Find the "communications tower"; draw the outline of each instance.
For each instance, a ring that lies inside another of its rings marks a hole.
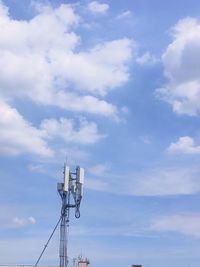
[[[58,183],[57,185],[57,189],[61,197],[62,201],[61,215],[60,232],[60,246],[59,251],[60,263],[59,267],[68,267],[68,235],[69,221],[70,209],[74,208],[75,210],[75,217],[78,218],[80,217],[80,205],[83,193],[84,173],[84,169],[78,166],[77,165],[76,170],[75,172],[71,172],[68,166],[64,165],[64,179],[63,183]]]

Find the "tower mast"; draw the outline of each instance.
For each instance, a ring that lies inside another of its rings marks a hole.
[[[60,263],[59,267],[68,267],[68,237],[69,221],[70,209],[73,208],[75,209],[75,217],[78,218],[80,217],[80,205],[83,193],[84,173],[84,169],[78,166],[77,165],[76,171],[75,173],[71,172],[68,166],[64,165],[64,182],[62,183],[58,183],[57,185],[57,189],[60,195],[62,202],[61,212],[60,235],[60,246],[59,251]]]

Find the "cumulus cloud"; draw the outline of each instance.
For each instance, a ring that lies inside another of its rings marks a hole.
[[[96,123],[92,122],[88,122],[84,117],[80,118],[80,125],[78,129],[76,131],[75,127],[74,122],[72,119],[60,118],[59,120],[53,119],[47,119],[42,122],[41,127],[46,133],[48,137],[52,138],[59,137],[63,139],[67,142],[71,142],[83,144],[92,144],[96,142],[101,138],[104,137],[98,133],[98,129]]]
[[[0,154],[13,155],[18,155],[27,153],[44,157],[51,157],[55,155],[55,151],[50,147],[49,141],[57,138],[61,138],[65,144],[69,143],[82,144],[93,144],[105,136],[98,133],[98,128],[95,122],[89,122],[84,118],[80,118],[77,124],[74,119],[61,118],[58,120],[52,118],[48,119],[42,121],[40,127],[35,127],[30,123],[15,109],[10,106],[6,103],[0,100],[0,129],[1,127],[0,136]]]
[[[83,96],[79,95],[76,93],[66,93],[63,91],[59,91],[54,97],[55,102],[51,101],[46,104],[56,105],[64,109],[67,109],[73,111],[80,112],[84,112],[103,115],[103,116],[107,116],[112,118],[116,120],[118,120],[118,113],[119,113],[116,107],[110,103],[107,102],[103,100],[101,100],[91,95],[87,95]]]
[[[0,23],[0,66],[1,70],[0,77],[0,95],[8,99],[26,97],[37,103],[48,105],[55,105],[61,108],[79,112],[88,112],[113,117],[117,117],[117,108],[111,104],[102,99],[110,90],[116,88],[126,82],[129,78],[128,63],[132,56],[132,41],[127,38],[101,43],[86,51],[81,49],[79,45],[81,41],[81,37],[75,32],[75,27],[79,26],[80,17],[76,14],[72,6],[64,4],[54,9],[50,6],[40,7],[37,15],[30,20],[15,20],[10,17],[8,13],[8,9],[1,2]]]
[[[108,11],[109,7],[109,5],[105,3],[101,3],[97,1],[93,1],[89,3],[88,6],[89,11],[95,14],[99,13],[102,14],[106,13]]]
[[[129,79],[128,65],[125,64],[130,61],[132,54],[132,42],[128,38],[123,38],[123,39],[106,42],[98,45],[93,48],[88,52],[79,53],[72,61],[69,68],[68,66],[69,62],[65,61],[60,62],[61,66],[68,67],[68,73],[69,77],[76,85],[79,89],[93,93],[103,96],[107,94],[110,90],[122,85],[124,83]],[[77,76],[77,72],[80,74]],[[75,65],[72,64],[75,63]]]
[[[194,139],[188,136],[183,136],[185,137],[180,137],[178,141],[175,143],[173,143],[169,146],[168,151],[168,152],[172,153],[176,153],[193,154],[200,154],[200,146],[195,145]]]
[[[179,21],[173,29],[173,39],[172,43],[168,46],[165,52],[162,57],[164,68],[165,75],[167,82],[163,87],[157,90],[157,95],[172,105],[174,111],[178,114],[185,114],[193,116],[198,114],[200,110],[200,57],[199,53],[200,45],[200,24],[198,20],[193,18],[186,18]]]
[[[136,58],[136,62],[140,65],[153,65],[157,63],[158,63],[158,59],[153,55],[149,52],[144,53],[142,56]]]
[[[163,232],[174,232],[179,233],[197,238],[200,238],[200,214],[182,214],[180,215],[173,215],[165,216],[158,218],[152,222],[150,229],[154,231]]]
[[[56,119],[52,118],[42,121],[40,126],[34,126],[23,117],[11,104],[20,98],[24,100],[28,99],[37,104],[53,106],[77,112],[98,114],[118,120],[120,109],[103,99],[110,91],[124,84],[129,78],[128,64],[132,56],[132,41],[126,38],[102,42],[89,49],[81,49],[81,36],[76,32],[82,18],[76,13],[72,5],[63,4],[56,8],[38,3],[34,3],[37,13],[34,17],[28,20],[18,20],[12,18],[7,7],[0,1],[0,98],[0,110],[2,115],[0,121],[1,130],[0,135],[0,154],[17,155],[27,153],[48,157],[52,156],[56,153],[49,145],[53,139],[61,138],[64,143],[93,144],[104,136],[99,134],[97,124],[82,118],[76,125],[75,120],[67,118]],[[109,8],[104,4],[93,2],[98,7],[105,10]]]
[[[33,126],[20,115],[17,110],[11,107],[7,104],[0,100],[0,129],[1,127],[0,136],[0,154],[17,155],[27,153],[29,153],[42,156],[49,157],[53,156],[54,152],[49,148],[47,143],[45,140],[45,134],[42,130],[38,129]]]
[[[36,219],[34,217],[30,216],[31,217],[25,218],[14,217],[13,220],[14,225],[19,226],[23,226],[31,224],[35,224],[36,223]]]

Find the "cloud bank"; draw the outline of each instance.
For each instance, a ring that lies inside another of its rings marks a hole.
[[[96,142],[105,136],[98,134],[98,129],[96,124],[92,122],[88,122],[84,117],[81,117],[78,123],[78,126],[76,126],[75,120],[66,118],[60,118],[59,120],[53,119],[46,119],[42,121],[40,127],[35,127],[29,122],[13,108],[4,102],[0,102],[0,111],[1,115],[0,120],[0,154],[13,155],[18,155],[23,154],[30,153],[34,155],[45,157],[53,157],[55,153],[54,150],[49,147],[48,141],[57,138],[61,138],[65,143],[88,144],[92,144]]]
[[[159,232],[174,232],[194,237],[196,238],[200,238],[200,215],[198,214],[182,214],[178,215],[173,215],[165,216],[155,219],[152,224],[150,228],[152,230]]]
[[[199,76],[200,72],[200,58],[199,54],[200,44],[200,24],[198,20],[194,18],[189,17],[179,21],[173,29],[173,39],[172,43],[168,46],[165,52],[162,57],[164,67],[164,71],[167,82],[163,87],[157,90],[158,96],[172,105],[173,111],[179,114],[183,114],[193,116],[198,115],[200,111],[200,80]]]
[[[75,31],[75,27],[78,27],[80,19],[71,6],[63,4],[59,7],[54,9],[50,6],[41,8],[39,13],[29,21],[15,20],[10,17],[7,9],[1,2],[0,25],[0,55],[1,59],[0,66],[1,70],[0,77],[0,92],[2,96],[11,99],[14,97],[26,97],[37,103],[45,105],[55,105],[62,108],[74,111],[94,113],[108,116],[112,116],[116,115],[116,108],[104,100],[98,98],[98,95],[106,95],[109,91],[121,85],[128,80],[129,77],[127,64],[132,55],[131,40],[125,38],[117,40],[101,43],[86,51],[79,49],[81,38]]]
[[[82,19],[77,13],[74,6],[67,4],[62,4],[56,8],[41,4],[36,5],[37,14],[29,20],[21,20],[13,19],[6,5],[0,2],[0,96],[2,116],[0,122],[3,129],[0,134],[1,154],[19,155],[26,153],[43,156],[51,157],[55,154],[48,142],[59,139],[66,143],[87,144],[93,144],[105,136],[98,132],[98,127],[96,123],[88,121],[86,117],[87,113],[117,119],[119,118],[119,108],[106,100],[106,95],[111,91],[123,85],[129,78],[129,63],[132,57],[132,40],[125,38],[98,43],[92,47],[86,49],[81,46],[82,38],[78,30]],[[34,126],[14,107],[14,103],[19,100],[27,100],[34,105],[48,106],[50,108],[54,106],[60,109],[80,114],[78,126],[75,119],[63,117],[43,119],[39,125]],[[93,1],[90,5],[91,11],[102,13],[106,12],[110,6]]]
[[[93,179],[89,179],[86,182],[86,187],[90,189],[99,191],[110,192],[116,194],[128,195],[135,196],[157,197],[179,195],[191,195],[200,193],[199,174],[199,168],[192,166],[188,166],[183,168],[176,166],[174,167],[163,167],[146,170],[142,172],[138,173],[133,172],[126,174],[126,183],[124,180],[124,175],[115,174],[115,175],[108,172],[98,178]]]

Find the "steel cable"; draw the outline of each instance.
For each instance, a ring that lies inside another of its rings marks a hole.
[[[61,218],[60,216],[59,220],[53,230],[49,238],[42,251],[37,261],[34,266],[34,267],[38,267],[37,266],[40,260],[48,245],[56,230],[63,216],[61,214]]]

